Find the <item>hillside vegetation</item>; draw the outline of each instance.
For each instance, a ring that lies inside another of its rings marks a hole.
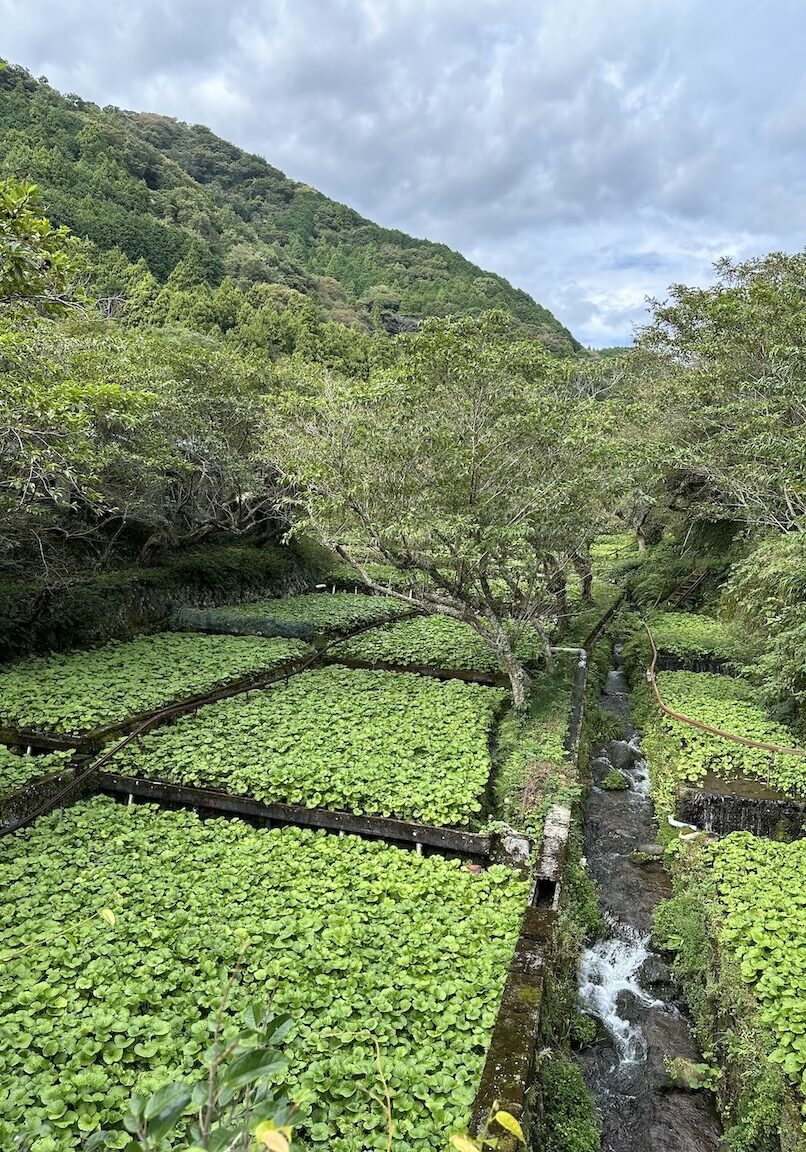
[[[558,354],[580,347],[550,312],[496,274],[483,271],[446,246],[380,227],[307,185],[293,181],[259,156],[248,154],[199,125],[188,125],[164,116],[99,107],[74,95],[64,96],[18,67],[7,67],[0,75],[0,171],[38,183],[50,218],[89,240],[102,256],[93,262],[97,291],[113,308],[122,298],[136,298],[134,313],[170,278],[186,287],[206,286],[212,291],[226,283],[230,303],[259,286],[274,285],[272,300],[299,293],[316,304],[320,316],[370,330],[411,330],[428,316],[475,315],[500,307],[515,318],[523,334],[538,338]],[[187,318],[161,300],[155,309],[178,321]]]

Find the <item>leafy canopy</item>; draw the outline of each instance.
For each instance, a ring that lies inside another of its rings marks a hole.
[[[365,384],[333,377],[302,379],[282,407],[276,443],[287,482],[294,488],[300,521],[350,560],[352,545],[373,551],[397,570],[419,572],[428,582],[418,601],[425,609],[468,622],[509,666],[517,703],[522,702],[521,671],[511,649],[519,633],[536,626],[552,599],[550,573],[566,566],[594,533],[607,497],[603,428],[611,417],[606,403],[581,397],[553,374],[552,362],[538,346],[511,340],[506,317],[494,313],[483,320],[427,324],[397,367]],[[510,621],[511,635],[504,632],[503,619]]]
[[[717,282],[707,289],[673,285],[667,302],[654,301],[652,322],[639,332],[640,370],[636,390],[643,410],[643,436],[652,466],[663,470],[686,506],[688,519],[733,520],[752,528],[789,531],[806,529],[806,402],[804,388],[806,328],[806,254],[774,254],[738,264],[726,258],[716,263]]]

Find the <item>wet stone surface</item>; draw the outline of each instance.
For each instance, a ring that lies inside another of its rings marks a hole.
[[[582,1007],[602,1022],[601,1038],[579,1056],[585,1078],[596,1102],[602,1123],[602,1152],[703,1152],[720,1147],[720,1125],[710,1093],[680,1089],[668,1073],[668,1064],[677,1058],[697,1063],[701,1058],[664,961],[650,950],[649,939],[653,909],[671,890],[670,880],[658,855],[647,767],[630,720],[630,705],[625,678],[617,667],[609,673],[600,705],[621,720],[621,738],[594,748],[592,756],[593,785],[586,810],[585,851],[589,873],[596,882],[610,935],[585,952],[580,963],[579,984]],[[629,790],[605,790],[600,784],[616,766],[631,781]]]

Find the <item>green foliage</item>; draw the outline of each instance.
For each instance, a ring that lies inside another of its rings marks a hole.
[[[384,628],[373,629],[343,643],[333,650],[333,655],[374,663],[380,662],[403,666],[418,665],[450,670],[464,670],[482,673],[499,674],[504,671],[487,643],[465,622],[433,615],[401,621]],[[541,660],[542,646],[535,632],[522,635],[516,645],[516,653],[524,663],[535,664]]]
[[[588,738],[591,743],[607,743],[613,740],[621,740],[624,735],[624,728],[623,723],[619,716],[607,709],[602,708],[597,701],[593,700],[585,706],[585,724]],[[610,663],[610,656],[608,652],[608,663]]]
[[[641,564],[623,576],[621,583],[639,607],[646,610],[667,599],[695,573],[699,574],[698,557],[695,553],[681,554],[676,544],[668,539],[647,550]]]
[[[177,619],[180,626],[216,632],[250,633],[255,635],[308,637],[321,633],[347,632],[361,626],[391,619],[411,609],[400,600],[357,593],[311,593],[209,609],[186,609],[179,613]]]
[[[572,803],[581,794],[574,767],[565,746],[570,708],[569,678],[566,667],[560,667],[552,674],[542,673],[532,687],[528,712],[522,715],[510,710],[499,725],[496,749],[497,768],[494,779],[495,810],[499,817],[538,840],[541,836],[545,817],[553,803]]]
[[[601,786],[607,790],[628,790],[630,787],[630,783],[626,776],[618,770],[614,769],[602,780]]]
[[[635,534],[626,532],[612,532],[598,536],[591,544],[590,553],[594,575],[602,580],[612,580],[639,562],[638,557],[638,547]]]
[[[219,637],[171,633],[162,633],[123,643],[111,643],[97,649],[22,660],[0,675],[0,721],[5,727],[72,734],[122,722],[141,714],[303,658],[310,651],[298,641]]]
[[[752,671],[768,701],[797,724],[800,731],[806,731],[806,621],[802,610],[806,593],[806,538],[800,533],[764,541],[742,562],[733,568],[723,591],[724,608],[738,619],[740,625],[754,642],[755,659]]]
[[[806,872],[806,841],[800,840],[785,845],[743,833],[733,833],[708,850],[717,895],[725,915],[719,934],[723,944],[734,952],[744,981],[751,985],[761,1007],[761,1022],[772,1029],[777,1041],[770,1057],[798,1087],[802,1097],[806,1098],[806,894],[803,883]]]
[[[362,566],[370,578],[378,584],[400,591],[405,591],[423,584],[422,578],[418,572],[406,573],[390,565],[367,560]],[[350,564],[340,562],[332,565],[327,574],[327,579],[338,586],[361,586],[364,582],[361,573]]]
[[[0,397],[0,461],[0,501],[7,510],[0,535],[4,563],[25,574],[44,565],[51,579],[96,563],[108,553],[115,539],[148,566],[159,552],[196,545],[217,531],[237,536],[265,534],[269,523],[276,532],[274,473],[264,452],[267,421],[265,394],[270,386],[268,368],[216,343],[208,344],[191,335],[166,332],[127,332],[112,323],[84,320],[18,325],[0,343],[0,372],[9,380]]]
[[[605,933],[606,927],[599,902],[596,886],[581,862],[580,845],[576,843],[569,862],[565,879],[564,915],[566,932],[570,931],[577,944],[592,942]]]
[[[74,263],[71,257],[69,233],[65,227],[54,228],[43,214],[42,204],[36,186],[13,179],[0,180],[0,308],[4,313],[28,307],[40,313],[57,313],[65,309],[73,294]]]
[[[578,1049],[594,1045],[599,1031],[597,1019],[585,1012],[577,1010],[572,1014],[570,1033],[570,1038],[574,1046]]]
[[[594,578],[592,588],[592,598],[590,602],[581,601],[576,605],[568,624],[562,631],[560,643],[569,645],[582,644],[605,616],[615,607],[622,594],[621,588],[608,581]]]
[[[481,1152],[485,1149],[495,1149],[503,1146],[507,1148],[516,1147],[520,1144],[527,1145],[527,1139],[520,1121],[509,1112],[498,1109],[496,1100],[491,1108],[477,1135],[473,1137],[466,1133],[453,1133],[450,1138],[450,1145],[458,1152]],[[501,1135],[502,1129],[505,1135]]]
[[[6,747],[0,745],[0,799],[5,798],[16,790],[45,776],[65,769],[73,755],[71,751],[59,751],[39,756],[18,754]]]
[[[356,670],[334,666],[304,673],[270,689],[221,701],[179,720],[175,725],[147,733],[136,746],[130,745],[115,759],[119,771],[133,775],[162,778],[189,785],[215,787],[268,802],[286,802],[417,820],[444,825],[465,824],[482,810],[481,797],[490,773],[489,734],[504,697],[503,691],[455,681],[443,683],[411,674]]]
[[[676,883],[673,897],[658,904],[653,915],[652,938],[654,944],[659,950],[674,953],[674,971],[685,987],[688,1005],[702,1030],[707,1027],[708,999],[708,981],[711,975],[709,965],[712,957],[708,918],[708,894],[695,888],[693,881],[685,885]]]
[[[790,795],[806,795],[806,758],[776,754],[738,744],[699,730],[662,714],[647,690],[646,701],[639,703],[641,729],[644,734],[644,747],[650,762],[657,771],[669,773],[661,788],[661,806],[666,810],[671,798],[664,794],[679,780],[697,781],[711,771],[726,779],[745,774],[762,780]],[[732,677],[682,671],[660,673],[657,679],[659,692],[670,709],[735,735],[791,748],[794,742],[791,731],[769,717],[757,700],[757,692],[746,682]]]
[[[258,1145],[288,1152],[291,1134],[301,1115],[277,1082],[288,1067],[279,1046],[294,1026],[290,1015],[273,1015],[255,1001],[247,1010],[246,1019],[237,1035],[225,1039],[222,1035],[222,1012],[217,1013],[212,1026],[212,1043],[205,1053],[202,1075],[193,1086],[182,1082],[167,1083],[149,1096],[134,1093],[124,1117],[124,1127],[133,1137],[125,1152],[160,1152],[174,1147],[172,1136],[177,1128],[186,1126],[184,1114],[191,1105],[196,1115],[190,1126],[189,1141],[198,1152],[247,1152]],[[111,1134],[93,1133],[93,1139],[107,1139]]]
[[[675,896],[657,906],[652,935],[656,946],[674,952],[673,972],[682,981],[701,1047],[710,1063],[718,1063],[722,1072],[714,1086],[725,1122],[725,1146],[733,1152],[794,1152],[806,1146],[806,1139],[792,1089],[803,1076],[804,1060],[801,1052],[798,1073],[784,1070],[798,1062],[803,997],[802,990],[806,944],[802,929],[803,843],[783,845],[737,832],[719,842],[687,850],[675,860]]]
[[[158,566],[146,568],[129,567],[111,572],[85,573],[53,583],[42,580],[0,582],[0,653],[4,658],[32,651],[53,651],[76,646],[96,645],[111,639],[124,639],[165,624],[170,613],[190,604],[227,602],[262,594],[276,596],[305,587],[321,577],[328,565],[328,555],[304,538],[287,545],[239,546],[211,545],[203,551],[184,551],[178,556],[164,558]]]
[[[328,379],[290,391],[279,402],[277,448],[287,485],[296,493],[295,512],[302,524],[349,559],[373,548],[403,573],[418,572],[426,584],[416,598],[424,609],[469,621],[507,667],[517,709],[525,706],[527,682],[512,648],[519,635],[538,629],[546,637],[544,619],[555,603],[555,586],[603,518],[613,471],[611,457],[606,461],[604,427],[615,423],[616,411],[604,403],[569,393],[563,374],[538,346],[514,339],[507,316],[492,312],[480,321],[427,322],[396,369],[369,384]]]
[[[708,606],[718,601],[720,586],[733,565],[747,553],[748,542],[733,522],[681,524],[678,514],[667,512],[668,526],[660,539],[643,552],[640,564],[620,573],[619,583],[643,613],[653,611],[669,599],[676,600],[686,589],[690,589],[675,607]],[[685,497],[666,490],[663,498],[679,502],[686,509]]]
[[[0,1075],[6,1090],[0,1103],[0,1145],[10,1147],[13,1134],[49,1122],[54,1136],[33,1141],[31,1152],[79,1152],[80,1133],[119,1126],[133,1089],[143,1096],[175,1080],[197,1079],[227,973],[241,960],[241,976],[224,1011],[224,1039],[236,1034],[247,1006],[256,998],[295,1020],[285,1044],[289,1065],[284,1085],[303,1113],[299,1136],[310,1146],[348,1152],[386,1148],[385,1118],[370,1096],[378,1091],[375,1036],[392,1096],[397,1138],[416,1152],[443,1147],[448,1133],[466,1126],[528,889],[514,871],[498,865],[476,875],[440,857],[423,857],[376,843],[296,829],[256,830],[238,821],[201,821],[192,813],[123,806],[100,797],[46,817],[25,834],[0,842],[0,882],[7,897],[0,911],[4,956],[49,930],[64,930],[63,938],[0,967],[5,1042],[0,1053]],[[95,902],[115,907],[117,926],[67,930]]]
[[[8,67],[0,76],[0,162],[5,170],[40,183],[53,218],[89,239],[99,252],[120,252],[160,282],[171,281],[172,300],[161,305],[169,315],[209,312],[224,277],[241,292],[267,284],[317,300],[329,319],[396,332],[398,311],[408,317],[479,313],[502,306],[516,317],[524,333],[543,339],[562,354],[580,347],[549,312],[499,276],[481,270],[449,248],[379,227],[303,184],[295,183],[258,156],[246,154],[202,127],[151,114],[135,114],[63,96],[17,67]],[[260,330],[263,318],[252,319],[251,330]]]
[[[580,1068],[573,1060],[560,1057],[551,1057],[543,1061],[540,1068],[540,1082],[543,1098],[547,1129],[543,1146],[546,1152],[599,1152],[601,1143],[595,1108],[585,1085]]]
[[[668,1062],[668,1073],[673,1082],[685,1090],[700,1090],[715,1091],[723,1074],[721,1070],[701,1062],[696,1063],[688,1059],[680,1057]]]
[[[273,543],[258,546],[238,545],[206,547],[203,551],[188,549],[177,555],[163,558],[158,569],[152,575],[178,590],[196,590],[201,593],[214,595],[218,600],[231,601],[276,588],[276,594],[293,583],[308,583],[320,577],[329,563],[329,555],[312,541],[301,538],[284,545]]]
[[[652,365],[640,391],[648,412],[642,438],[657,473],[665,475],[679,496],[672,501],[690,521],[731,521],[757,530],[802,531],[806,525],[806,419],[803,403],[803,350],[806,340],[803,288],[806,254],[772,254],[740,263],[725,257],[715,265],[716,282],[705,288],[673,285],[666,300],[654,302],[652,320],[638,335],[639,353]]]
[[[752,654],[752,646],[744,632],[734,624],[703,614],[670,611],[652,615],[648,620],[659,653],[667,653],[683,659],[709,658],[727,663],[746,663]]]
[[[153,397],[141,381],[122,381],[111,373],[76,379],[54,353],[53,342],[68,324],[15,315],[15,309],[0,310],[0,555],[4,567],[17,561],[26,578],[51,550],[51,540],[61,552],[73,533],[96,523],[109,506],[101,485],[101,475],[116,459],[115,439],[128,439],[136,420],[143,419]]]

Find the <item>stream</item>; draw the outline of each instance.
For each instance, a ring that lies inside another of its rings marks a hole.
[[[592,787],[586,809],[584,845],[588,872],[596,883],[609,935],[584,952],[579,967],[579,993],[582,1007],[599,1021],[599,1039],[579,1056],[584,1076],[597,1106],[602,1127],[602,1152],[703,1152],[720,1147],[721,1128],[711,1093],[676,1088],[667,1071],[667,1062],[678,1057],[697,1063],[702,1059],[691,1032],[684,1005],[673,987],[666,962],[650,949],[652,910],[671,893],[671,882],[662,864],[649,792],[648,768],[630,719],[630,703],[618,648],[599,705],[620,719],[623,737],[592,749]],[[615,768],[625,774],[629,789],[610,791],[600,784]],[[640,851],[640,862],[629,857]]]

